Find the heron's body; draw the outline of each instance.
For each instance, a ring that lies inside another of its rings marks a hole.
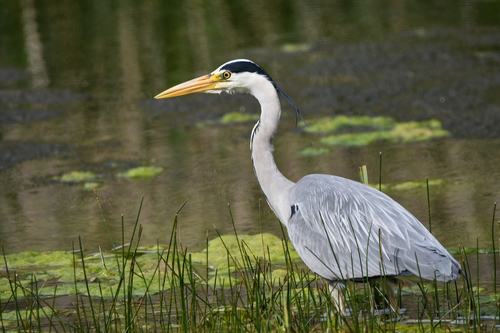
[[[269,204],[279,219],[287,228],[290,239],[302,259],[310,269],[330,282],[343,280],[411,274],[444,282],[456,279],[460,276],[460,265],[417,219],[399,204],[383,193],[361,183],[335,176],[315,174],[306,176],[294,183],[282,175],[274,162],[272,139],[278,128],[281,110],[279,98],[280,92],[291,101],[277,86],[267,73],[251,61],[240,59],[226,63],[209,75],[176,86],[155,97],[164,98],[202,91],[216,93],[224,91],[249,93],[256,97],[261,106],[261,117],[253,129],[251,137],[251,154],[256,176]]]
[[[300,256],[307,259],[306,264],[314,271],[328,280],[347,279],[358,279],[362,277],[392,276],[411,274],[419,275],[423,278],[432,280],[435,276],[438,281],[447,281],[459,278],[460,266],[443,247],[412,214],[386,195],[364,184],[339,177],[324,175],[310,175],[301,179],[290,191],[290,197],[295,213],[289,218],[287,227],[290,237]],[[314,202],[301,199],[315,197]],[[318,189],[317,184],[322,184]]]

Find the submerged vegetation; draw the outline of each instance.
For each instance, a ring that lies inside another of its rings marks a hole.
[[[100,178],[98,177],[100,176],[92,172],[86,171],[71,171],[71,172],[64,174],[60,176],[55,176],[51,178],[53,181],[66,182],[72,182],[76,183],[81,182],[86,182]]]
[[[246,113],[235,111],[237,112],[232,112],[226,113],[220,118],[216,120],[208,120],[201,122],[196,123],[196,127],[201,128],[207,126],[228,125],[232,125],[245,123],[250,122],[255,122],[261,117],[257,114],[250,113]]]
[[[429,179],[426,181],[409,181],[401,183],[391,184],[367,184],[373,187],[379,189],[383,191],[393,190],[398,191],[410,190],[418,188],[424,188],[428,186],[431,187],[444,185],[447,183],[442,179]]]
[[[326,117],[314,120],[309,122],[309,126],[304,128],[304,131],[310,133],[330,133],[338,131],[343,128],[352,127],[362,128],[374,130],[387,130],[393,128],[396,124],[395,119],[388,117],[384,117],[354,116],[350,117],[341,115],[334,117]]]
[[[448,136],[449,132],[443,129],[441,124],[438,120],[434,119],[428,121],[418,122],[414,121],[401,123],[396,122],[393,118],[387,117],[379,117],[357,116],[350,117],[344,116],[338,116],[333,118],[329,117],[314,120],[310,122],[309,126],[304,128],[304,132],[324,135],[330,133],[334,133],[321,138],[319,143],[329,146],[363,146],[372,144],[378,141],[400,142],[405,143],[423,141]],[[307,148],[299,154],[310,155],[310,148]],[[327,151],[315,149],[315,152],[327,153]]]
[[[324,146],[366,146],[381,141],[385,141],[397,143],[406,143],[424,141],[445,137],[450,135],[449,131],[444,130],[440,121],[436,119],[419,122],[415,121],[399,123],[391,117],[349,116],[340,115],[335,117],[325,117],[308,121],[308,125],[300,124],[304,132],[320,136],[317,143]],[[196,124],[199,128],[208,125],[224,125],[254,122],[259,119],[259,115],[239,112],[232,112],[224,114],[218,121],[208,121]],[[307,147],[298,152],[299,155],[308,156],[317,156],[330,153],[330,149],[323,147]]]
[[[201,252],[191,254],[193,261],[205,264],[208,257],[208,264],[214,269],[220,269],[235,266],[235,262],[244,262],[239,249],[242,245],[257,259],[266,258],[275,264],[286,264],[286,259],[283,250],[283,241],[276,236],[268,233],[253,235],[238,235],[238,239],[233,235],[223,235],[210,241],[207,248]],[[290,242],[287,243],[289,259],[296,260],[300,258]],[[227,262],[227,252],[232,254],[233,261]],[[264,256],[263,250],[270,252],[267,256]]]
[[[322,155],[330,153],[330,150],[326,148],[321,148],[309,147],[304,149],[299,152],[300,155],[309,156],[315,156]]]
[[[161,167],[147,166],[143,166],[139,167],[130,169],[125,172],[121,173],[119,173],[115,176],[118,178],[125,178],[131,180],[147,179],[151,179],[155,177],[157,175],[163,172],[163,168]]]
[[[93,190],[93,189],[101,186],[101,181],[107,176],[88,171],[72,171],[58,176],[53,176],[49,179],[54,182],[83,184],[83,188],[87,190]],[[120,178],[133,181],[138,180],[149,180],[160,174],[165,170],[161,167],[151,166],[139,166],[141,167],[132,168],[125,171],[115,174],[115,178]]]
[[[75,251],[27,252],[5,255],[0,265],[0,327],[5,331],[144,332],[148,331],[231,332],[255,331],[288,332],[332,331],[339,332],[493,332],[498,330],[500,311],[497,274],[496,223],[493,215],[491,249],[459,247],[447,249],[460,260],[464,273],[459,280],[448,283],[425,281],[419,277],[399,279],[397,289],[398,309],[392,307],[384,292],[389,282],[384,275],[375,280],[346,281],[345,296],[348,313],[338,313],[326,282],[306,268],[282,228],[282,238],[271,234],[239,235],[233,220],[234,235],[221,235],[207,242],[205,249],[199,252],[191,252],[181,243],[177,227],[180,208],[175,216],[168,245],[140,246],[142,230],[138,215],[131,236],[126,244],[123,218],[121,244],[115,247],[115,240],[109,235],[113,249],[84,255],[82,239]],[[379,189],[401,190],[442,185],[446,182],[439,178],[422,182],[413,181],[400,184],[379,184]],[[142,167],[128,170],[126,178],[144,179],[162,172],[162,168]],[[70,181],[84,182],[100,176],[90,173],[74,173]],[[365,165],[359,169],[361,181],[368,185],[368,173]],[[110,225],[103,219],[107,229]]]
[[[495,220],[493,216],[491,248],[449,248],[450,252],[458,258],[465,273],[458,281],[446,284],[423,280],[416,276],[412,281],[402,280],[397,287],[398,307],[409,309],[399,312],[390,306],[383,292],[386,280],[383,276],[377,281],[348,282],[344,292],[349,312],[337,313],[327,283],[305,267],[283,231],[281,237],[265,233],[254,235],[239,235],[233,221],[234,235],[221,235],[207,242],[205,249],[199,252],[191,252],[183,246],[178,235],[176,213],[168,244],[145,247],[140,246],[142,228],[138,218],[127,244],[123,220],[120,247],[112,237],[113,249],[85,255],[81,239],[75,251],[29,252],[5,255],[0,263],[0,324],[2,331],[83,332],[143,332],[147,331],[220,332],[260,331],[287,332],[333,331],[340,332],[493,332],[497,329],[500,313],[500,299],[498,291]],[[382,133],[398,131],[412,126],[422,131],[440,128],[435,122],[397,124],[390,118],[339,118],[337,122],[314,124],[310,127],[323,133],[356,128]],[[150,179],[164,171],[161,167],[137,167],[114,176],[131,180]],[[59,177],[52,177],[52,181],[92,184],[105,176],[98,174],[74,171]],[[443,179],[429,179],[424,182],[412,181],[399,184],[379,184],[378,189],[401,190],[444,185]],[[310,148],[304,155],[316,155],[328,152],[328,148]],[[361,167],[360,174],[363,182],[368,183],[366,167]]]
[[[259,115],[255,114],[244,113],[238,112],[230,112],[232,113],[227,113],[220,119],[220,123],[224,124],[239,123],[251,121],[256,121],[259,119]]]
[[[472,255],[479,262],[480,248],[472,252],[460,247],[456,252],[466,273],[458,282],[445,284],[422,280],[417,277],[413,284],[400,284],[398,293],[399,305],[413,304],[406,314],[387,309],[385,298],[379,291],[385,279],[381,278],[378,283],[367,281],[359,283],[348,282],[345,290],[349,314],[340,314],[336,312],[327,284],[304,267],[289,241],[270,234],[238,235],[236,228],[233,235],[221,235],[207,243],[204,251],[191,253],[184,248],[177,234],[177,213],[168,245],[145,247],[139,246],[142,229],[138,217],[128,244],[125,244],[125,231],[122,223],[122,245],[109,251],[84,255],[80,239],[79,249],[72,252],[59,251],[42,253],[32,252],[4,255],[0,270],[0,324],[3,330],[104,332],[183,331],[225,332],[244,331],[308,331],[375,332],[397,331],[402,332],[494,332],[500,312],[500,299],[497,293],[496,260],[494,253],[489,253],[490,271],[493,291],[477,277],[473,278],[475,270],[469,263]],[[72,304],[57,302],[64,295],[69,295]]]

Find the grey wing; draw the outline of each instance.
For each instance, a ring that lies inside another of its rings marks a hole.
[[[329,280],[346,279],[357,279],[363,277],[388,276],[406,274],[414,274],[426,279],[436,278],[440,281],[454,280],[460,276],[460,265],[415,217],[400,205],[383,193],[363,184],[339,177],[324,175],[310,175],[301,179],[290,191],[291,215],[287,225],[289,236],[299,254],[308,267],[319,275]]]

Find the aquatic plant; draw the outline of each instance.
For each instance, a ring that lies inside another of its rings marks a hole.
[[[92,172],[86,171],[71,171],[71,172],[64,174],[60,176],[55,176],[51,178],[53,180],[63,182],[81,182],[93,180],[97,179],[100,177],[98,175]]]
[[[298,154],[306,156],[317,156],[326,154],[330,153],[330,150],[326,148],[320,148],[308,147],[298,152]]]
[[[281,238],[271,234],[239,235],[233,221],[234,235],[221,235],[207,242],[205,249],[191,254],[180,242],[177,229],[179,209],[175,217],[168,245],[139,247],[142,230],[138,215],[127,244],[123,219],[121,245],[112,249],[84,256],[80,239],[79,248],[72,252],[28,252],[3,256],[3,262],[0,268],[0,325],[3,330],[105,332],[181,331],[185,332],[294,331],[383,332],[391,331],[408,332],[493,331],[498,319],[500,300],[497,294],[492,293],[478,280],[472,280],[472,270],[469,261],[470,256],[479,256],[481,251],[478,246],[474,251],[460,247],[456,250],[465,274],[455,285],[420,281],[411,287],[399,286],[398,302],[412,302],[416,304],[408,319],[386,308],[387,300],[382,292],[386,279],[382,276],[378,283],[365,281],[360,283],[347,282],[346,297],[351,315],[337,313],[326,284],[303,266],[290,243],[286,241],[284,232]],[[54,300],[62,295],[72,295],[73,305],[61,307]],[[495,257],[495,248],[487,254],[481,254]],[[496,286],[496,279],[491,282]]]
[[[244,113],[238,112],[230,112],[232,113],[227,113],[220,119],[220,123],[224,124],[239,123],[251,121],[255,121],[259,119],[259,115],[255,114]]]
[[[151,179],[155,177],[157,175],[163,172],[163,168],[161,167],[149,166],[140,166],[142,167],[138,167],[130,169],[124,172],[118,173],[116,175],[117,178],[125,178],[131,180],[138,180]]]
[[[332,146],[363,146],[372,144],[378,141],[400,142],[402,143],[423,141],[441,137],[449,136],[449,132],[442,129],[441,123],[436,119],[420,122],[413,121],[411,122],[397,123],[393,118],[387,117],[379,117],[357,116],[352,117],[342,116],[331,118],[327,117],[311,121],[308,127],[304,127],[304,132],[324,134],[333,132],[338,134],[329,135],[320,139],[321,144]]]
[[[338,131],[343,128],[359,128],[375,130],[380,130],[391,129],[396,125],[396,121],[390,117],[381,117],[359,116],[354,116],[350,117],[348,116],[341,115],[334,117],[326,117],[310,121],[307,127],[304,127],[304,131],[310,133],[329,133]]]

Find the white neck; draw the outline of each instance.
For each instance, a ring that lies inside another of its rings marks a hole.
[[[251,137],[251,154],[256,176],[269,204],[282,223],[286,225],[290,216],[291,212],[289,197],[289,191],[293,187],[294,183],[284,177],[278,169],[274,161],[272,139],[278,128],[279,124],[281,111],[278,93],[272,83],[263,79],[263,82],[250,92],[260,102],[261,108],[261,117],[253,129]]]

